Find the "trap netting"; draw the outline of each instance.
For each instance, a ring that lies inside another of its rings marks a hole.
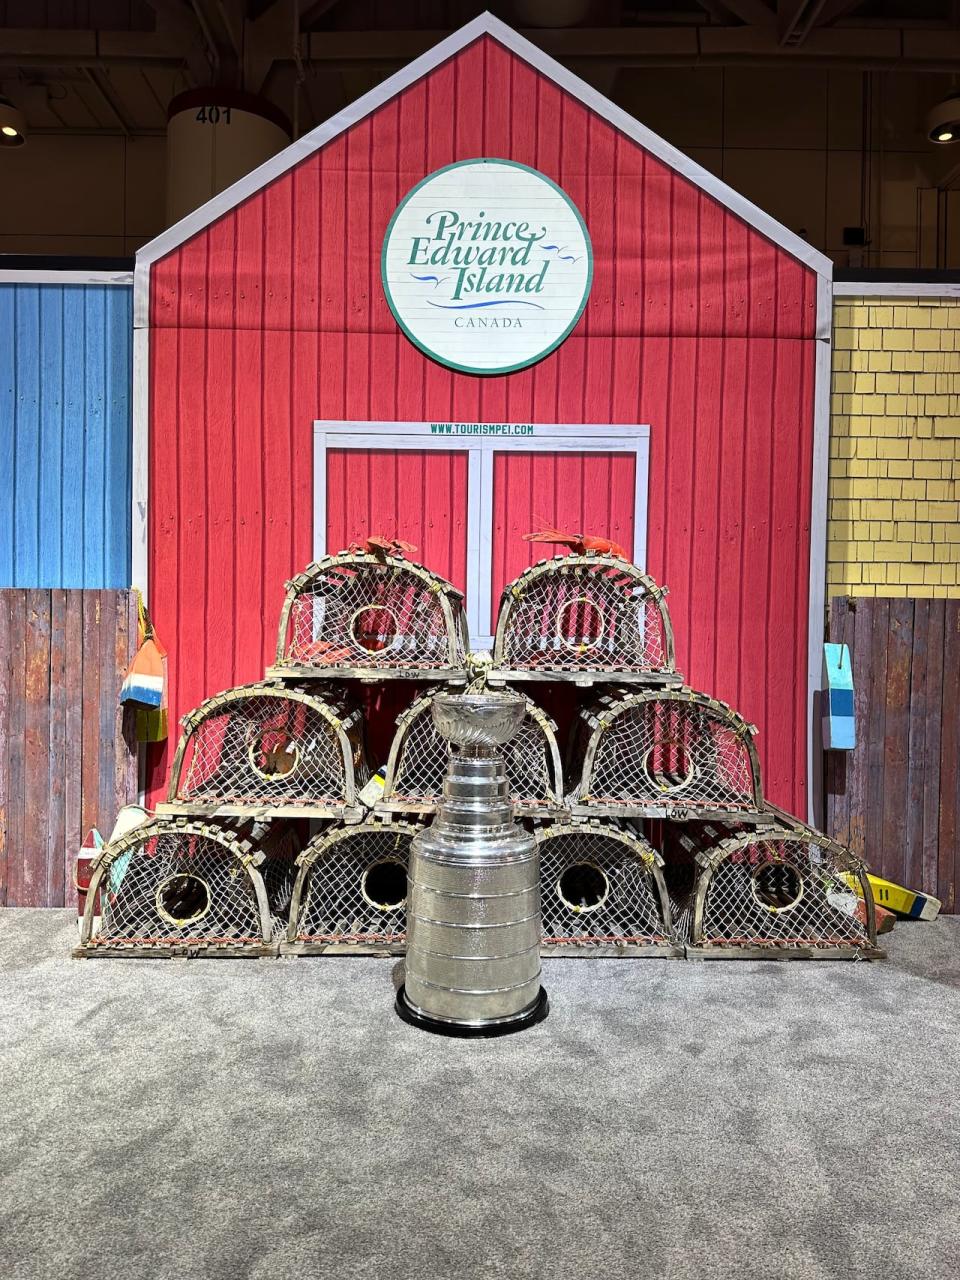
[[[257,868],[264,856],[250,841],[211,825],[177,819],[158,819],[136,829],[105,848],[94,863],[81,934],[81,948],[89,952],[132,949],[162,952],[174,948],[222,949],[230,952],[261,949],[272,933],[264,883]]]
[[[676,681],[673,632],[665,600],[666,591],[635,566],[617,558],[588,554],[563,556],[534,564],[503,589],[493,653],[493,670],[526,679],[559,679],[615,671],[619,679]]]
[[[361,711],[333,691],[321,696],[266,683],[237,687],[208,700],[183,719],[183,732],[173,761],[167,806],[202,811],[237,808],[292,810],[312,817],[337,816],[357,806],[357,792],[368,776],[363,747]]]
[[[660,857],[642,837],[628,827],[614,822],[583,821],[542,827],[536,831],[540,862],[542,946],[546,951],[570,948],[596,953],[599,948],[646,951],[658,946],[672,948],[671,908],[662,873]]]
[[[296,671],[333,678],[366,675],[443,678],[463,677],[468,643],[462,594],[446,581],[418,564],[388,556],[345,552],[319,560],[287,584],[287,594],[281,615],[276,664],[270,674]]]
[[[300,950],[402,950],[406,936],[407,871],[410,843],[419,828],[409,823],[372,820],[353,827],[333,827],[313,839],[298,859],[298,873],[293,893],[287,940],[300,945]]]
[[[686,913],[691,948],[735,954],[737,949],[749,948],[842,950],[849,952],[875,948],[876,938],[872,892],[862,863],[849,850],[793,819],[763,831],[739,831],[715,843],[716,832],[700,837],[692,830],[685,839],[705,842],[696,852],[697,881]]]
[[[449,756],[448,744],[435,729],[431,712],[436,690],[420,696],[399,717],[388,760],[383,795],[377,806],[382,811],[432,813],[442,792]],[[555,723],[528,698],[526,716],[515,738],[502,748],[511,794],[519,813],[555,812],[562,807],[563,783]]]
[[[269,833],[260,845],[264,858],[258,867],[264,886],[269,913],[271,940],[276,943],[286,938],[293,892],[297,874],[297,858],[303,845],[293,826],[285,823],[271,823]]]
[[[579,779],[567,800],[578,811],[621,813],[637,816],[682,818],[723,814],[750,820],[768,820],[764,811],[759,760],[754,742],[755,728],[725,704],[688,688],[635,692],[619,690],[580,710],[572,759],[582,762]]]

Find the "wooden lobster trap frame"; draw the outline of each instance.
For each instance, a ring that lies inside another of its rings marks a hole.
[[[397,730],[390,749],[382,798],[377,802],[376,811],[386,813],[433,814],[441,794],[449,756],[448,744],[436,731],[432,718],[432,704],[439,689],[421,694],[397,719]],[[562,764],[556,735],[557,725],[527,696],[527,714],[515,738],[502,749],[512,796],[518,814],[547,816],[564,813]]]
[[[504,588],[498,618],[491,671],[487,679],[492,683],[521,680],[569,681],[586,686],[616,678],[617,682],[668,684],[681,683],[676,668],[673,630],[665,598],[668,591],[631,563],[612,556],[588,553],[561,556],[535,563]]]
[[[159,818],[138,827],[104,848],[92,863],[92,873],[81,929],[81,940],[75,957],[146,957],[199,955],[233,957],[275,954],[268,892],[260,870],[267,857],[253,831],[247,833],[182,817]]]
[[[364,753],[362,712],[333,687],[309,691],[263,682],[233,688],[207,700],[181,720],[183,731],[173,759],[167,801],[157,812],[237,817],[338,818],[358,822],[364,813],[356,795],[369,775]]]
[[[445,580],[416,562],[365,552],[343,552],[320,559],[286,584],[286,596],[281,613],[275,666],[268,670],[267,677],[379,680],[396,678],[463,683],[467,678],[465,666],[469,643],[462,593]]]
[[[540,826],[535,831],[540,857],[541,908],[543,921],[542,954],[584,957],[664,956],[683,957],[683,947],[675,941],[670,900],[662,871],[663,859],[642,836],[626,823],[591,819]]]
[[[864,864],[848,849],[777,809],[777,825],[760,831],[705,825],[699,831],[691,825],[677,837],[694,857],[696,883],[680,917],[688,956],[697,959],[772,958],[858,959],[883,957],[877,946],[874,900]]]
[[[579,779],[566,800],[573,813],[672,819],[719,818],[762,825],[775,820],[764,804],[759,760],[755,744],[756,729],[727,704],[686,687],[674,689],[617,690],[580,710],[572,758],[582,762]]]
[[[333,825],[312,840],[297,859],[297,875],[293,888],[284,952],[294,954],[403,954],[406,942],[407,873],[410,845],[420,827],[411,823],[372,818],[356,826]]]

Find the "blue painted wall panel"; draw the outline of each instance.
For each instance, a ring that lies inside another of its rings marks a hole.
[[[64,343],[62,289],[39,289],[39,456],[38,585],[52,584],[62,572],[62,538],[60,532],[60,521],[56,519],[65,489],[62,448]]]
[[[107,430],[105,437],[106,466],[103,473],[109,477],[123,476],[123,484],[107,483],[105,490],[104,519],[104,542],[108,565],[122,567],[124,587],[131,584],[132,436],[132,290],[117,293],[117,286],[106,292],[107,334],[123,333],[126,342],[119,344],[109,340],[105,346],[106,380],[110,391],[111,421],[126,423],[126,431]]]
[[[71,483],[64,486],[60,515],[60,532],[62,551],[62,570],[65,581],[73,585],[82,581],[84,574],[84,541],[77,533],[83,526],[83,486],[80,482],[84,452],[85,416],[85,369],[82,361],[71,361],[64,371],[64,390],[63,453]],[[85,289],[64,290],[64,327],[69,332],[84,332]]]
[[[130,585],[132,289],[116,285],[1,284],[0,289],[0,586],[114,588]]]
[[[0,286],[0,583],[9,584],[13,583],[13,565],[12,561],[14,509],[14,471],[15,441],[13,428],[15,397],[14,353],[12,343],[1,339],[14,331],[14,290]]]

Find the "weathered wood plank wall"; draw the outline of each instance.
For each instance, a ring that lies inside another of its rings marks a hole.
[[[826,818],[828,831],[863,855],[874,872],[938,896],[949,913],[958,910],[960,875],[960,599],[834,598],[830,606],[830,640],[849,644],[854,674],[857,745],[853,752],[826,752]]]
[[[0,591],[0,906],[64,906],[77,902],[72,869],[77,848],[91,825],[108,835],[119,807],[136,799],[137,791],[136,751],[124,736],[124,723],[117,699],[121,680],[138,642],[136,594],[126,590],[4,589]]]

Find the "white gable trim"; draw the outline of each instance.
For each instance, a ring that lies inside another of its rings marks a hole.
[[[643,125],[567,69],[490,13],[483,13],[320,126],[315,128],[152,240],[137,253],[138,285],[135,298],[135,325],[148,324],[145,269],[311,155],[486,33],[681,175],[714,198],[777,245],[821,275],[832,277],[832,262],[819,251]]]

